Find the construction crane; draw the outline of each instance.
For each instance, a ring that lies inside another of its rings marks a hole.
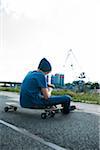
[[[81,72],[82,69],[75,55],[72,50],[71,48],[67,53],[66,60],[65,58],[65,63],[63,67],[65,67],[65,69],[68,65],[68,61],[70,58],[75,60],[74,61],[76,64],[81,73],[74,78],[82,79],[81,80],[86,78],[85,72]],[[74,65],[75,65],[72,61],[71,59],[70,62],[71,60],[70,64],[69,64],[71,68],[74,73],[74,75],[78,74],[75,72]]]

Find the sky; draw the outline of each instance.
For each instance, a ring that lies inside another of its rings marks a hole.
[[[51,62],[52,66],[52,71],[50,75],[57,73],[65,74],[65,83],[70,82],[77,80],[81,72],[85,72],[86,76],[86,81],[96,82],[100,82],[100,36],[100,0],[1,0],[0,3],[0,81],[15,81],[21,82],[28,71],[37,69],[40,60],[45,57]]]

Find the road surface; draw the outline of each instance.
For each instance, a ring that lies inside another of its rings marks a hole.
[[[100,147],[99,143],[100,137],[100,106],[98,105],[86,104],[78,103],[74,103],[77,107],[78,109],[72,112],[68,115],[64,115],[61,113],[57,113],[54,118],[48,118],[44,120],[40,117],[41,112],[40,111],[32,110],[23,110],[19,108],[16,112],[4,112],[5,102],[10,101],[18,101],[19,97],[19,95],[15,93],[5,92],[0,92],[0,150],[11,150],[15,149],[16,150],[54,150],[52,149],[59,150],[99,150]]]

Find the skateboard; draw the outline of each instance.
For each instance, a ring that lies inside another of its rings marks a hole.
[[[35,109],[39,110],[43,110],[45,111],[41,113],[41,118],[44,119],[48,118],[49,117],[54,117],[56,113],[62,112],[63,108],[62,106],[58,105],[54,106],[42,107],[26,108],[21,107],[19,103],[17,102],[6,102],[6,105],[8,106],[4,107],[4,111],[7,112],[11,110],[12,111],[17,111],[17,108],[26,109],[32,109],[30,110]],[[73,110],[77,108],[74,106],[70,106],[70,110]]]

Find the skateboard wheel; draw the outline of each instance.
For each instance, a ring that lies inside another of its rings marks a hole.
[[[46,113],[42,113],[41,116],[42,119],[46,119],[47,115],[46,117]]]
[[[17,107],[14,107],[14,111],[18,110],[17,109]]]
[[[62,112],[60,113],[63,113],[63,109],[59,110]]]
[[[7,107],[5,107],[4,110],[6,112],[8,112],[9,108]]]
[[[55,116],[55,112],[51,112],[50,116],[53,117]]]
[[[70,110],[75,110],[77,108],[75,107],[77,106],[73,105],[71,107],[70,105]]]
[[[57,109],[56,108],[55,113],[59,113],[59,109]]]

